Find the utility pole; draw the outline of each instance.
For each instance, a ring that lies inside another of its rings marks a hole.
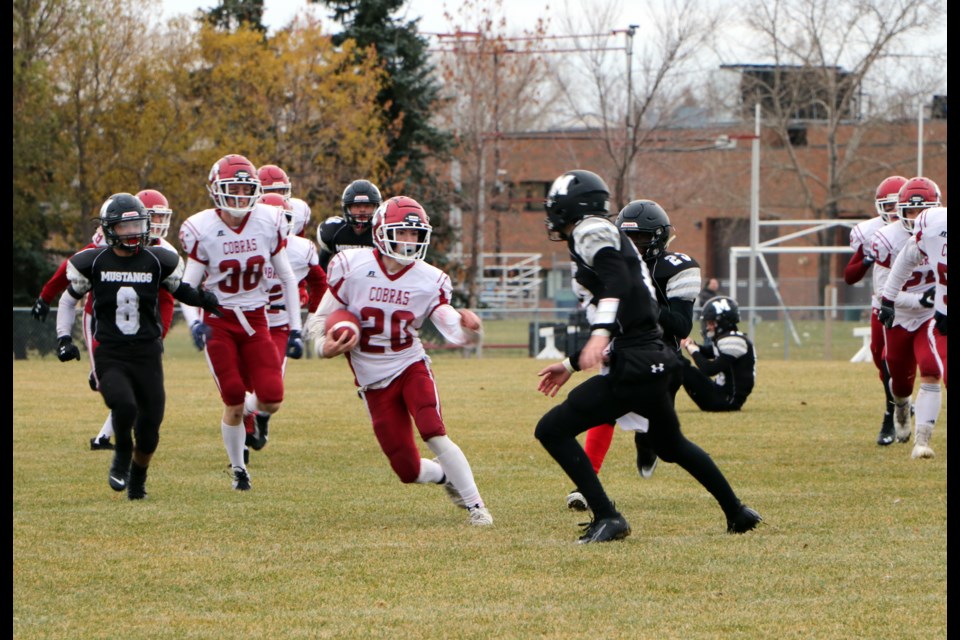
[[[627,87],[624,149],[624,203],[629,202],[633,199],[632,184],[633,164],[632,160],[633,136],[633,125],[632,119],[633,107],[632,73],[633,39],[638,25],[630,25],[625,32],[626,36]]]

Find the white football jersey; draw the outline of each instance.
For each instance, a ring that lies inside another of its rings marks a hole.
[[[298,283],[305,278],[311,266],[319,265],[319,259],[315,244],[310,240],[297,236],[287,236],[286,253],[291,267]],[[285,302],[281,279],[276,276],[272,264],[268,263],[265,268],[265,276],[262,281],[263,285],[268,293],[270,306],[267,313],[268,325],[272,327],[288,324],[288,314],[284,306]]]
[[[440,306],[450,304],[452,289],[449,277],[440,269],[421,261],[416,261],[394,274],[388,274],[377,252],[371,248],[356,248],[338,252],[329,262],[327,275],[329,292],[362,321],[361,337],[357,346],[348,354],[350,364],[361,388],[372,385],[382,386],[404,371],[408,366],[427,357],[418,332],[424,321]]]
[[[873,235],[880,229],[887,225],[879,215],[868,220],[859,223],[850,231],[850,246],[854,253],[861,247],[863,248],[863,254],[874,259],[872,244]],[[871,274],[873,287],[871,298],[872,307],[879,310],[881,293],[880,283],[878,280],[878,270],[874,269]]]
[[[267,293],[261,282],[272,259],[284,246],[281,223],[283,217],[279,207],[257,204],[240,227],[235,229],[228,226],[213,208],[194,214],[181,225],[179,236],[182,247],[187,256],[205,265],[206,277],[204,288],[217,296],[221,305],[248,311],[265,306],[268,300]]]
[[[912,294],[909,304],[897,304],[894,322],[894,326],[902,326],[909,331],[915,331],[933,316],[934,310],[920,305],[917,301],[922,293],[935,284],[935,275],[929,260],[924,256],[913,269],[911,274],[900,290]],[[873,235],[872,249],[876,259],[874,266],[875,271],[879,277],[880,285],[878,291],[883,292],[885,285],[897,256],[905,247],[908,241],[912,241],[912,235],[898,222],[884,226]]]
[[[291,233],[293,235],[301,236],[309,224],[311,217],[311,210],[308,204],[302,199],[292,197],[288,199],[293,213],[293,217]]]
[[[921,212],[914,224],[914,236],[918,249],[930,262],[937,278],[935,304],[934,310],[947,315],[947,207],[934,207]]]

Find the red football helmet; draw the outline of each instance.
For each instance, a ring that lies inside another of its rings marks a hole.
[[[212,167],[208,177],[208,190],[216,208],[237,218],[241,218],[253,210],[261,194],[260,181],[256,170],[250,161],[243,156],[235,154],[230,154],[217,161]]]
[[[422,206],[414,199],[404,196],[395,196],[383,202],[374,213],[371,221],[373,242],[381,253],[405,265],[425,258],[429,245],[432,228],[427,215]],[[416,240],[408,233],[398,237],[398,232],[411,230],[416,232]]]
[[[907,180],[904,176],[890,176],[882,181],[876,189],[875,202],[876,211],[886,224],[898,220],[897,207],[899,190]]]
[[[290,236],[293,224],[293,212],[289,200],[276,191],[262,195],[259,201],[260,203],[278,207],[284,213],[284,223],[281,230],[284,237]]]
[[[151,189],[140,190],[136,195],[142,202],[146,211],[150,216],[150,236],[151,240],[158,240],[166,237],[168,232],[173,211],[169,208],[167,198],[159,191]]]
[[[285,171],[276,165],[268,164],[260,167],[258,171],[258,175],[263,193],[278,193],[284,197],[290,197],[292,193],[292,187],[288,176]]]
[[[904,183],[898,193],[898,206],[900,222],[906,230],[912,234],[915,218],[924,210],[933,207],[940,206],[940,189],[936,183],[926,177],[914,177]]]

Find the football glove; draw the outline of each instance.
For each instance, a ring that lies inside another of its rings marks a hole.
[[[873,263],[874,265],[875,260],[872,256],[864,255],[863,259],[862,260],[862,264],[865,269],[870,267]]]
[[[878,314],[878,318],[879,322],[889,329],[892,328],[895,315],[894,302],[885,298],[881,298],[881,305]]]
[[[304,349],[304,343],[299,330],[290,330],[288,338],[286,352],[286,357],[293,359],[299,359],[302,357]]]
[[[212,332],[209,326],[198,320],[193,323],[191,327],[191,331],[194,343],[198,350],[204,350],[206,343]]]
[[[31,311],[33,319],[44,322],[50,310],[50,305],[40,297],[38,297],[33,306]]]
[[[938,311],[939,312],[935,312],[935,326],[938,332],[943,336],[947,336],[947,325],[948,327],[947,315],[942,313]]]
[[[199,292],[203,302],[201,305],[206,312],[219,317],[223,317],[223,313],[219,306],[219,301],[216,295],[209,291],[204,290]]]
[[[70,336],[63,336],[58,339],[58,359],[62,362],[66,362],[70,360],[80,360],[80,353],[78,347],[74,345]]]
[[[923,292],[919,300],[920,305],[925,308],[932,308],[934,305],[935,287],[931,287]]]

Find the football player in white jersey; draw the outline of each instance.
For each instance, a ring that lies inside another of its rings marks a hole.
[[[267,324],[268,295],[261,282],[269,263],[281,282],[290,325],[286,355],[297,360],[303,353],[299,294],[296,277],[287,257],[282,226],[286,222],[281,211],[275,207],[258,203],[261,192],[257,171],[248,159],[240,155],[230,154],[215,162],[208,176],[208,188],[215,207],[193,214],[180,226],[180,242],[188,258],[183,281],[197,287],[205,277],[204,288],[217,296],[224,313],[223,317],[203,317],[194,309],[183,305],[183,313],[198,347],[204,351],[224,405],[221,427],[222,438],[232,467],[234,489],[244,491],[251,489],[250,478],[244,459],[245,432],[242,421],[246,388],[255,389],[258,399],[257,410],[274,414],[283,401],[283,378],[280,361]]]
[[[849,285],[854,285],[862,279],[875,260],[872,249],[872,240],[875,232],[889,224],[898,222],[897,206],[899,190],[908,179],[901,176],[889,176],[877,186],[875,197],[875,207],[877,216],[857,224],[850,232],[850,246],[854,253],[844,271],[845,282]],[[870,322],[871,332],[870,351],[884,390],[886,404],[880,431],[877,437],[877,444],[884,446],[892,444],[895,438],[893,419],[894,403],[889,384],[889,376],[883,356],[885,347],[883,327],[877,316],[880,307],[879,270],[875,268],[872,273],[871,318]]]
[[[890,376],[890,386],[894,401],[894,424],[897,442],[908,442],[910,438],[910,402],[919,367],[920,385],[914,405],[917,429],[913,457],[929,457],[933,454],[928,445],[933,423],[939,413],[941,401],[940,381],[941,367],[929,330],[934,318],[934,296],[937,277],[929,260],[925,256],[913,269],[909,278],[905,280],[894,298],[881,299],[881,314],[877,318],[885,324],[885,360]],[[885,296],[886,282],[897,257],[912,239],[915,219],[921,211],[940,205],[940,189],[933,181],[923,177],[909,179],[901,188],[898,196],[899,224],[885,226],[876,232],[873,239],[873,253],[876,257],[875,269],[879,272],[880,292]],[[896,304],[896,318],[888,320],[884,308]]]
[[[332,257],[327,273],[329,287],[316,312],[308,319],[308,337],[314,337],[317,354],[327,359],[345,353],[373,424],[374,433],[394,472],[403,483],[430,483],[443,485],[455,505],[468,509],[470,523],[481,527],[494,522],[477,488],[469,462],[458,445],[449,438],[443,419],[436,383],[418,331],[428,317],[448,342],[459,345],[477,342],[482,325],[473,312],[454,309],[450,304],[452,289],[448,275],[424,261],[432,229],[421,205],[410,197],[397,196],[382,203],[372,218],[374,248],[345,249]],[[335,340],[325,329],[327,315],[344,307],[363,322],[359,336],[345,334]],[[421,458],[413,433],[413,425],[435,456],[433,460]]]
[[[275,193],[287,199],[293,215],[292,235],[304,237],[311,218],[311,208],[304,200],[292,196],[292,184],[286,172],[277,165],[269,164],[260,167],[258,171],[258,177],[261,183],[261,188],[264,195]]]
[[[925,325],[927,342],[934,342],[933,354],[938,358],[943,382],[947,386],[947,207],[934,207],[922,211],[913,223],[914,232],[897,256],[886,281],[883,293],[883,306],[880,313],[885,325],[892,329],[896,315],[896,303],[905,284],[916,272],[923,262],[930,262],[936,277],[934,300],[934,319]],[[911,457],[932,457],[934,453],[929,444],[937,414],[931,401],[928,406],[920,407],[925,382],[921,377],[921,386],[916,407],[915,444]],[[939,410],[939,395],[935,392],[928,395],[937,397],[936,410]]]
[[[289,200],[275,192],[261,196],[260,203],[277,207],[283,212],[285,222],[283,229],[286,239],[286,254],[299,284],[305,284],[308,295],[307,307],[310,312],[315,311],[326,289],[326,274],[320,266],[316,246],[311,240],[292,234],[294,216]],[[269,296],[269,305],[267,309],[267,319],[271,335],[281,362],[281,370],[285,375],[286,351],[289,338],[290,325],[281,281],[274,272],[272,265],[266,264],[264,271],[264,277],[261,281]],[[257,394],[248,388],[244,404],[244,424],[247,435],[246,445],[260,451],[267,443],[270,413],[257,410]]]

